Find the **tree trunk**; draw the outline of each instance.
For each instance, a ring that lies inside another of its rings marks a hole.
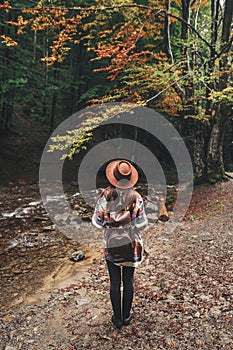
[[[207,142],[210,131],[209,125],[205,122],[192,118],[186,118],[182,120],[181,125],[180,132],[186,144],[190,154],[192,160],[194,173],[194,179],[196,183],[201,182],[206,180],[206,156]]]
[[[174,64],[173,60],[173,56],[171,48],[170,35],[170,16],[168,15],[167,14],[165,18],[164,29],[164,38],[165,52],[170,63]],[[170,10],[170,0],[166,0],[165,2],[166,6],[166,9],[169,14]]]
[[[221,71],[225,71],[228,69],[232,69],[231,63],[229,62],[232,62],[229,58],[227,54],[230,51],[232,43],[232,38],[230,38],[232,22],[233,18],[233,1],[231,0],[225,0],[225,6],[223,22],[221,41],[221,45],[223,52],[223,54],[220,60],[220,69]],[[229,73],[225,72],[223,75],[222,81],[219,88],[223,89],[226,87],[229,81]]]
[[[54,65],[53,80],[53,87],[54,87],[52,95],[51,108],[50,114],[49,129],[49,134],[51,134],[54,128],[55,111],[56,109],[57,99],[56,82],[57,84],[58,74],[57,64],[56,61]]]
[[[12,116],[13,112],[14,100],[12,93],[12,88],[9,83],[9,79],[14,79],[14,67],[10,66],[10,49],[6,46],[4,46],[2,54],[2,65],[1,84],[2,88],[1,89],[0,114],[0,128],[4,133],[8,129],[11,123]],[[0,34],[2,35],[6,34],[7,36],[11,35],[11,28],[7,27],[1,26]],[[15,20],[12,18],[10,13],[8,13],[6,20]]]
[[[219,15],[220,0],[211,0],[211,44],[212,48],[211,50],[209,63],[207,69],[208,69],[207,76],[212,76],[210,75],[214,72],[215,58],[215,52],[218,35]],[[206,103],[206,114],[211,116],[211,112],[213,105],[212,101],[208,100],[209,94],[212,89],[216,88],[216,84],[214,82],[210,82],[207,86],[206,93],[207,102]]]
[[[207,175],[210,181],[212,182],[223,179],[224,175],[223,145],[225,132],[226,123],[231,111],[229,106],[222,102],[215,107],[211,133],[208,146],[207,161]],[[220,69],[223,73],[223,75],[220,84],[218,84],[218,90],[221,91],[227,87],[229,80],[229,74],[226,72],[228,68],[229,52],[231,47],[230,30],[232,22],[233,12],[233,4],[232,0],[225,0],[225,5],[223,21],[222,30],[221,41],[221,45],[224,55],[220,59]]]
[[[232,0],[225,0],[225,6],[223,22],[222,35],[222,40],[223,44],[225,44],[229,42],[230,35],[231,31],[232,18],[233,14],[233,4]],[[229,47],[227,51],[229,51],[230,48]]]
[[[224,168],[223,149],[223,145],[225,132],[225,128],[228,117],[228,112],[224,106],[220,106],[215,119],[211,132],[208,146],[207,157],[207,176],[208,180],[212,183],[223,179],[224,175]]]
[[[188,24],[190,23],[190,6],[191,0],[182,0],[182,18],[185,22],[182,22],[181,33],[181,38],[183,42],[183,46],[181,50],[181,55],[185,65],[184,66],[183,73],[184,75],[191,71],[190,62],[189,52],[188,48],[189,30]],[[186,109],[183,113],[187,115],[189,114],[193,114],[193,106],[194,88],[193,81],[191,77],[187,77],[186,82],[184,87],[186,104]]]
[[[231,119],[229,118],[226,123],[225,132],[224,142],[223,147],[223,153],[224,163],[226,171],[228,171],[232,172],[233,170],[233,145],[232,141],[233,129],[233,119]]]
[[[82,46],[80,45],[75,45],[73,48],[71,60],[71,68],[70,66],[71,74],[70,84],[69,103],[69,116],[77,110],[77,104],[79,99],[81,95],[82,86],[80,83],[80,79],[82,79],[81,75],[82,75],[81,67],[82,55]]]

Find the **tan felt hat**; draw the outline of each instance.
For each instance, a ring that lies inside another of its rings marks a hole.
[[[118,188],[125,189],[133,187],[137,182],[138,180],[138,173],[136,169],[129,161],[125,160],[117,160],[109,163],[106,169],[106,176],[109,182],[114,186]]]

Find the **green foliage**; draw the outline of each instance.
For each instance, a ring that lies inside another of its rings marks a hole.
[[[217,173],[210,173],[212,174],[208,174],[208,182],[212,184],[214,184],[218,182],[220,179],[221,181],[221,175]]]
[[[166,199],[166,205],[168,205],[172,203],[175,203],[176,198],[175,197],[173,194],[167,194]]]
[[[105,86],[101,85],[102,84],[98,84],[96,85],[82,93],[78,101],[79,102],[81,103],[96,99],[96,96],[99,96],[104,93],[104,94],[108,94],[110,91],[110,84]]]
[[[217,108],[223,105],[232,106],[233,98],[232,75],[232,64],[231,38],[228,43],[222,42],[222,35],[224,10],[219,12],[219,17],[214,20],[211,16],[211,2],[182,2],[191,5],[183,19],[184,10],[180,1],[170,0],[170,12],[166,13],[167,1],[137,0],[118,0],[84,1],[42,0],[33,2],[12,0],[10,4],[19,9],[0,12],[1,45],[0,50],[0,58],[2,67],[1,80],[1,92],[2,110],[7,110],[8,115],[16,106],[19,110],[45,122],[50,131],[65,118],[90,103],[99,102],[118,101],[131,102],[149,106],[172,117],[180,116],[198,119],[209,123],[212,116],[218,117]],[[87,119],[87,123],[69,134],[56,137],[50,151],[58,149],[67,151],[65,156],[71,157],[85,147],[92,136],[92,132],[100,122],[111,116],[106,114],[93,118]],[[189,17],[186,25],[184,19]]]
[[[89,113],[88,108],[84,115],[80,115],[79,118],[84,117],[84,120],[78,126],[76,129],[67,131],[66,135],[58,135],[52,138],[53,143],[50,147],[49,152],[52,152],[58,150],[63,152],[62,159],[72,159],[74,155],[79,153],[81,150],[85,150],[88,142],[92,138],[93,134],[93,130],[103,123],[104,121],[108,120],[113,117],[119,115],[123,112],[133,114],[133,107],[129,106],[129,104],[122,104],[120,105],[104,106],[100,108],[100,113],[98,116],[98,111],[97,109],[94,114],[92,108]]]
[[[12,91],[12,87],[16,87],[19,88],[25,86],[25,85],[28,81],[27,79],[23,78],[18,78],[14,79],[10,78],[9,79],[4,81],[1,85],[1,91],[0,89],[3,99],[5,94]]]
[[[233,164],[226,164],[226,171],[231,172],[233,172]]]
[[[212,90],[209,95],[209,100],[212,100],[216,103],[223,104],[221,103],[228,105],[233,105],[233,87],[229,86],[230,87],[224,88],[224,89],[220,91],[216,91]]]

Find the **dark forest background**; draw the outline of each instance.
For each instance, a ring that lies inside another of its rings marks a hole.
[[[233,104],[232,55],[232,22],[233,4],[231,0],[213,0],[198,2],[194,0],[123,1],[35,1],[14,0],[1,2],[0,15],[0,120],[1,150],[0,163],[4,180],[11,173],[23,175],[28,169],[37,171],[41,152],[46,141],[53,130],[67,117],[93,103],[114,101],[141,102],[163,114],[174,124],[185,140],[193,161],[196,182],[207,181],[214,183],[225,178],[225,171],[233,172],[232,137],[233,132],[232,109]],[[157,156],[165,165],[169,160],[169,155],[165,155],[161,146],[161,154]],[[101,139],[101,129],[95,131],[94,136]],[[141,135],[142,142],[146,143],[149,135]],[[128,132],[121,131],[121,136],[126,137]],[[155,149],[159,149],[155,141]]]

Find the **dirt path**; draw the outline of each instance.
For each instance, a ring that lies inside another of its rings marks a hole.
[[[109,281],[104,261],[101,260],[101,252],[93,248],[87,248],[87,260],[77,263],[70,262],[65,256],[77,247],[65,247],[57,267],[52,269],[52,273],[47,273],[43,283],[39,286],[14,308],[5,312],[1,319],[0,328],[0,350],[14,350],[18,349],[29,350],[49,349],[56,350],[99,349],[180,349],[184,350],[201,349],[211,350],[220,349],[232,350],[233,346],[233,239],[232,206],[233,182],[227,182],[213,187],[201,186],[195,189],[193,199],[187,217],[175,229],[172,222],[158,224],[148,233],[150,254],[136,271],[135,294],[133,309],[134,318],[131,325],[116,332],[110,321],[112,312],[109,297]]]

